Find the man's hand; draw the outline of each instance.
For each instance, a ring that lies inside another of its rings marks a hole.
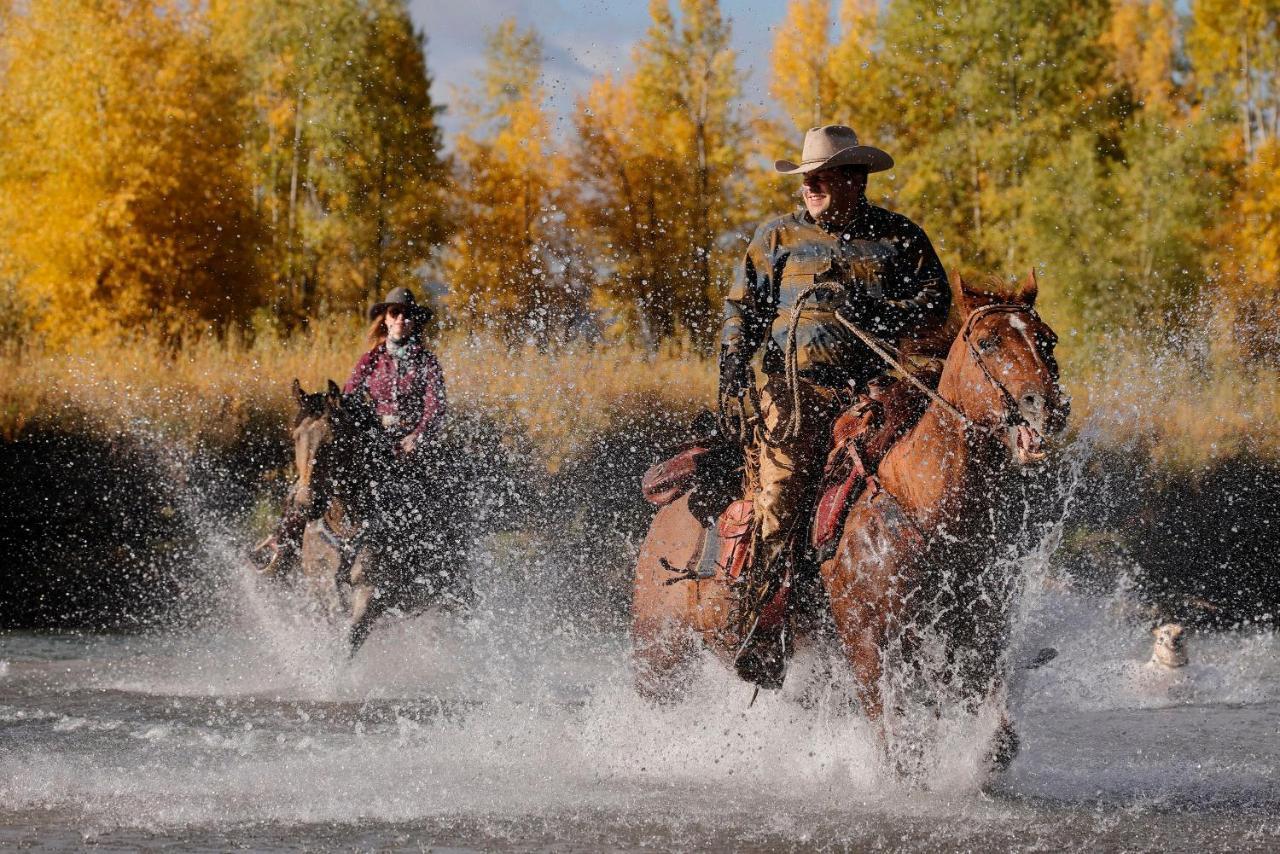
[[[719,401],[717,422],[721,434],[727,438],[744,444],[747,439],[748,416],[745,401],[745,391],[741,391],[735,394],[725,394],[721,396]]]
[[[749,415],[746,396],[750,381],[747,368],[727,346],[722,348],[719,364],[720,372],[718,390],[717,424],[722,435],[732,440],[745,443],[749,438],[747,434]]]

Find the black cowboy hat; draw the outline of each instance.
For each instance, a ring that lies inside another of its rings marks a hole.
[[[407,287],[398,287],[391,290],[382,301],[373,305],[369,311],[370,320],[375,319],[391,306],[402,306],[411,317],[424,323],[433,316],[433,311],[429,306],[418,303],[411,289]]]

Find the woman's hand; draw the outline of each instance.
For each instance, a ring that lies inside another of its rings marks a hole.
[[[407,456],[413,453],[421,435],[415,432],[407,435],[397,442],[401,454]]]

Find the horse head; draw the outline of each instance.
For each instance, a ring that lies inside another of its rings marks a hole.
[[[360,393],[344,395],[331,379],[324,392],[306,393],[296,378],[292,384],[292,391],[298,410],[293,423],[292,433],[297,480],[289,495],[290,503],[314,518],[325,512],[330,498],[341,493],[355,480],[365,480],[356,469],[366,462],[367,434],[377,422],[366,396]]]
[[[1038,288],[1034,271],[1009,295],[974,289],[961,279],[962,308],[967,316],[953,345],[939,389],[974,425],[1001,441],[1015,463],[1023,466],[1039,462],[1047,456],[1046,441],[1064,430],[1069,412],[1069,399],[1061,387],[1054,352],[1057,336],[1034,309]]]

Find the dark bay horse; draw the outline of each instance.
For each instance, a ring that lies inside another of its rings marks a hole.
[[[327,602],[331,613],[349,616],[349,639],[353,654],[363,644],[376,620],[390,609],[416,610],[442,598],[462,607],[470,604],[470,583],[460,567],[461,549],[449,538],[443,510],[426,489],[423,467],[396,457],[394,445],[382,430],[370,402],[363,393],[344,395],[331,380],[325,392],[306,393],[295,379],[292,389],[298,408],[292,430],[297,478],[286,501],[289,510],[303,513],[308,521],[303,537],[300,568],[307,585]]]
[[[820,567],[820,578],[835,633],[850,664],[862,709],[871,720],[882,723],[886,707],[884,663],[894,649],[916,650],[917,627],[932,626],[945,645],[946,679],[961,681],[974,707],[1002,685],[1010,581],[985,572],[996,549],[1008,543],[1009,526],[1023,520],[1028,507],[1016,483],[1021,473],[1045,460],[1047,440],[1064,429],[1067,409],[1052,351],[1056,337],[1034,310],[1037,286],[1032,275],[1007,299],[974,290],[961,282],[964,323],[949,352],[937,393],[919,421],[889,450],[867,488],[850,505],[835,556]],[[673,583],[670,568],[690,565],[702,540],[703,524],[688,511],[688,496],[658,510],[640,554],[635,577],[632,630],[637,683],[642,693],[661,698],[675,692],[701,647],[727,662],[734,660],[741,644],[732,620],[737,592],[723,574]],[[791,616],[798,629],[816,622]]]

